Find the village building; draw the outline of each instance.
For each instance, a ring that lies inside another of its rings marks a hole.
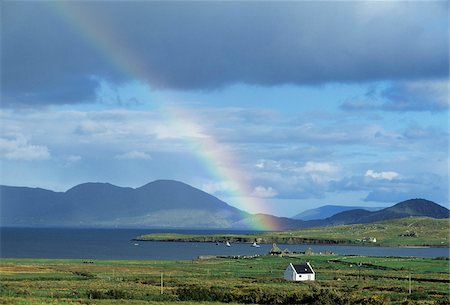
[[[271,250],[269,253],[270,255],[277,256],[282,256],[283,252],[276,244],[277,243],[273,243]]]
[[[364,237],[361,239],[357,239],[357,241],[362,242],[367,242],[376,243],[377,241],[378,240],[374,237]]]
[[[315,279],[315,273],[312,267],[308,261],[306,264],[294,264],[290,263],[284,272],[284,279],[288,280],[297,281],[314,281]]]

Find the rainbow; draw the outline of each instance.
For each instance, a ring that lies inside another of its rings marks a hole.
[[[203,130],[190,109],[182,106],[180,102],[174,103],[178,97],[172,96],[170,101],[158,101],[159,105],[158,109],[170,125],[176,129],[183,137],[197,157],[217,180],[227,185],[231,191],[232,197],[237,199],[237,205],[252,210],[257,210],[265,204],[263,200],[252,195],[253,190],[249,182],[249,177],[239,169],[237,159],[234,153],[223,144],[218,142],[214,137]],[[153,84],[162,86],[161,82],[148,71],[144,70],[139,63],[138,56],[124,44],[119,43],[113,32],[106,28],[104,23],[99,20],[100,16],[96,15],[84,6],[83,2],[67,1],[50,1],[46,3],[62,21],[68,24],[76,31],[103,56],[120,71],[134,79],[141,81],[148,85]],[[247,224],[258,230],[277,230],[278,226],[272,218],[260,215]]]

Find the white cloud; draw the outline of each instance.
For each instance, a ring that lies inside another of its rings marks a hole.
[[[268,187],[258,186],[253,189],[252,196],[256,197],[267,198],[275,197],[278,193],[276,190],[271,187]]]
[[[263,160],[259,160],[255,165],[255,167],[259,168],[260,169],[264,169],[265,165]]]
[[[156,110],[138,111],[127,109],[114,109],[79,111],[51,108],[21,111],[0,110],[0,120],[4,123],[0,157],[7,159],[44,159],[50,156],[60,165],[77,165],[82,155],[83,167],[72,167],[90,180],[102,171],[107,175],[111,172],[103,169],[118,166],[125,168],[130,164],[125,160],[155,160],[145,168],[128,168],[135,178],[123,178],[122,184],[145,183],[150,179],[171,178],[197,186],[214,178],[209,168],[203,164],[203,157],[214,158],[218,166],[229,166],[229,170],[236,170],[246,182],[235,188],[232,183],[204,183],[202,189],[221,198],[225,195],[236,195],[236,189],[248,196],[272,196],[277,193],[273,198],[319,198],[328,192],[337,193],[342,190],[350,192],[375,190],[381,187],[404,183],[405,177],[415,176],[417,172],[440,174],[448,182],[445,170],[448,166],[448,156],[444,153],[448,143],[448,133],[441,122],[442,114],[420,114],[433,116],[433,123],[397,120],[395,112],[390,119],[381,118],[377,121],[353,122],[354,114],[344,114],[340,121],[331,115],[322,120],[303,114],[289,113],[284,116],[277,116],[272,120],[268,115],[263,126],[262,120],[246,120],[253,113],[251,108],[244,112],[223,106],[214,108],[203,105],[194,114],[180,117],[193,122],[190,127],[183,124],[184,120],[168,120]],[[114,156],[119,162],[108,164]],[[21,139],[16,139],[14,135],[27,135]],[[201,137],[204,130],[210,138]],[[264,127],[264,134],[260,134],[260,126]],[[110,181],[114,178],[96,178]],[[444,182],[441,192],[446,190]]]
[[[400,175],[397,172],[391,171],[376,172],[372,170],[367,170],[365,174],[366,177],[370,177],[375,179],[392,180]]]
[[[71,155],[64,155],[60,157],[60,165],[63,167],[68,167],[73,165],[81,161],[82,159],[83,158],[79,155],[69,154]]]
[[[127,160],[125,159],[131,160],[135,159],[146,160],[151,160],[152,158],[150,154],[146,152],[138,151],[132,151],[117,155],[116,154],[115,158],[121,160]]]
[[[64,166],[69,166],[80,161],[83,158],[79,155],[66,155],[61,158],[64,163]]]
[[[77,133],[84,134],[96,134],[105,133],[105,132],[107,128],[103,125],[97,121],[89,120],[85,121],[82,121],[79,125],[76,130]]]
[[[233,192],[237,190],[237,186],[229,182],[215,182],[209,181],[211,182],[204,183],[201,187],[202,190],[207,193],[212,194],[224,193]]]
[[[303,170],[306,172],[317,172],[330,173],[334,173],[338,171],[339,167],[334,165],[330,163],[322,162],[313,162],[309,161],[304,165]]]
[[[0,156],[2,159],[15,160],[23,160],[27,161],[38,160],[44,160],[50,158],[50,153],[47,147],[42,145],[35,145],[28,142],[28,139],[21,135],[18,135],[13,138],[0,138]]]
[[[77,155],[69,155],[64,157],[65,160],[70,163],[74,163],[79,161],[83,158],[81,156]]]
[[[303,164],[293,161],[281,160],[283,161],[269,160],[265,160],[261,159],[263,160],[258,160],[255,166],[260,169],[273,171],[288,172],[300,174],[308,174],[315,173],[330,174],[334,174],[340,171],[340,167],[332,163],[326,162],[320,162],[308,161]]]

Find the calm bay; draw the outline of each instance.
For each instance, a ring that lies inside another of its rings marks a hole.
[[[162,232],[193,233],[203,234],[242,233],[233,231],[213,230],[204,231],[135,229],[95,229],[41,228],[0,228],[0,258],[51,258],[92,260],[96,259],[109,260],[185,260],[194,259],[201,255],[244,255],[267,254],[272,245],[261,245],[259,249],[247,244],[233,244],[228,248],[224,244],[188,242],[141,242],[131,241],[134,237],[144,234]],[[310,248],[316,253],[328,251],[345,255],[388,256],[445,257],[449,257],[449,248],[407,248],[340,246],[332,245],[286,245],[280,244],[279,248],[299,252],[304,251]]]

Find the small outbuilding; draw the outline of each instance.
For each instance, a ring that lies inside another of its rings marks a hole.
[[[284,279],[288,280],[297,281],[314,281],[315,279],[315,273],[312,267],[308,261],[306,264],[294,264],[290,263],[284,272]]]
[[[270,255],[277,256],[282,256],[283,252],[276,244],[277,243],[273,243],[273,245],[270,252],[269,253]]]

